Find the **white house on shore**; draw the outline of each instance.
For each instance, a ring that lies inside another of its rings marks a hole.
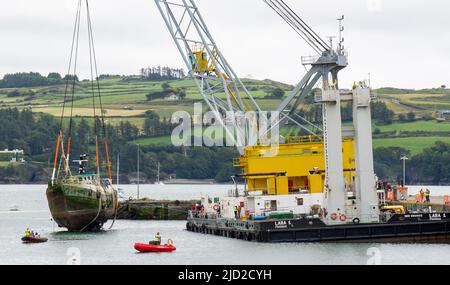
[[[24,151],[22,150],[17,149],[11,150],[6,149],[2,151],[0,151],[0,161],[19,162],[25,162],[24,157]]]
[[[180,96],[174,93],[169,94],[171,95],[165,97],[164,99],[167,101],[179,101],[181,100]]]
[[[443,110],[445,111],[441,111],[437,113],[436,119],[439,121],[450,121],[450,110]]]

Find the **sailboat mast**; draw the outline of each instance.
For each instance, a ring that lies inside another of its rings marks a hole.
[[[118,153],[117,158],[117,178],[116,176],[117,189],[119,189],[119,179],[120,163],[120,153]]]
[[[157,181],[159,184],[160,180],[160,164],[158,160],[157,167]]]
[[[138,146],[137,151],[137,181],[138,179],[137,184],[137,199],[141,198],[140,197],[139,193],[140,191],[140,162],[139,157],[140,147],[138,143],[137,148]]]

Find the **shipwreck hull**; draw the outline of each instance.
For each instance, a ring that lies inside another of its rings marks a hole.
[[[115,198],[114,193],[101,193],[92,189],[80,185],[49,183],[46,193],[50,211],[55,222],[61,227],[67,228],[70,231],[86,231],[99,230],[108,219],[114,218],[115,212]]]

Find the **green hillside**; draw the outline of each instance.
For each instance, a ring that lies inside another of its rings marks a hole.
[[[412,155],[416,155],[422,152],[423,149],[432,147],[437,141],[441,141],[450,144],[450,137],[408,137],[404,138],[397,138],[375,139],[374,142],[374,148],[385,147],[399,147],[407,149],[411,152]]]
[[[165,81],[145,81],[136,76],[110,76],[100,80],[100,84],[107,122],[117,126],[120,122],[127,121],[141,129],[145,119],[144,113],[149,110],[156,112],[161,118],[170,119],[173,113],[177,111],[186,111],[193,114],[194,103],[203,101],[193,81],[189,79]],[[387,107],[395,113],[393,124],[380,124],[374,122],[373,129],[380,133],[373,144],[377,147],[388,146],[401,146],[410,150],[414,153],[420,152],[422,148],[432,144],[437,140],[448,141],[448,137],[442,132],[450,132],[450,123],[439,123],[432,119],[436,110],[450,109],[450,89],[437,89],[415,90],[406,89],[382,88],[377,90],[378,100],[385,103]],[[0,108],[16,107],[20,109],[31,108],[33,112],[50,114],[56,116],[60,116],[64,98],[65,84],[58,85],[12,88],[0,88]],[[281,98],[276,99],[270,97],[272,89],[281,88],[287,94],[293,86],[269,80],[263,80],[243,79],[244,83],[263,110],[273,110],[281,103]],[[93,117],[91,87],[91,81],[82,81],[76,83],[76,91],[74,95],[74,108],[73,113],[77,122],[84,118]],[[164,83],[174,90],[184,90],[186,95],[181,101],[171,101],[163,99],[149,100],[147,95],[154,92],[162,92]],[[135,142],[143,145],[170,144],[170,136],[142,138]],[[287,136],[300,134],[300,128],[290,125],[282,128],[281,133]],[[415,120],[408,122],[399,122],[398,118],[412,112],[415,116]],[[409,141],[404,133],[401,137],[394,137],[403,132],[407,132],[407,136],[414,138]],[[225,94],[219,94],[219,97],[225,98]],[[69,115],[66,109],[65,118]],[[427,121],[420,119],[425,117]]]
[[[379,99],[387,103],[389,107],[397,113],[406,113],[412,111],[418,114],[424,114],[428,112],[433,112],[437,110],[450,110],[450,89],[441,88],[417,90],[398,89],[390,88],[382,88],[377,90]]]
[[[136,78],[120,77],[105,79],[100,81],[102,100],[106,114],[112,124],[116,124],[121,120],[126,119],[139,126],[143,123],[143,115],[148,109],[157,112],[161,118],[170,118],[175,111],[186,111],[193,114],[193,103],[203,101],[193,81],[188,79],[167,82],[171,88],[182,88],[186,90],[186,97],[181,101],[169,101],[162,99],[149,101],[146,95],[152,92],[161,91],[163,82],[159,81],[142,81]],[[53,86],[12,88],[0,88],[0,108],[15,107],[20,109],[27,108],[32,108],[33,112],[47,113],[56,116],[60,116],[64,99],[65,85],[57,85]],[[278,104],[280,100],[265,99],[268,90],[279,87],[286,91],[290,90],[292,86],[268,80],[262,81],[248,79],[243,81],[264,110],[273,110]],[[93,117],[91,85],[90,81],[77,82],[74,98],[74,116]],[[225,98],[225,94],[218,94],[219,97]],[[69,116],[68,111],[64,116]]]

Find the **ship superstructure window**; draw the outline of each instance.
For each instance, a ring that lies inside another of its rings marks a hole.
[[[297,198],[297,205],[299,206],[303,206],[304,204],[304,199],[302,198]]]
[[[277,211],[277,200],[271,200],[270,203],[271,211]]]

